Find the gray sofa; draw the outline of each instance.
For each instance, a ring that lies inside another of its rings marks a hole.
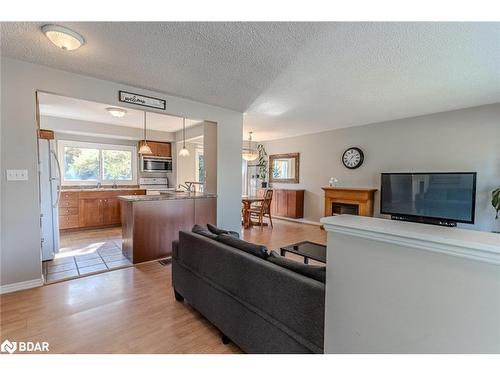
[[[174,243],[172,261],[172,282],[177,300],[181,301],[185,298],[189,304],[203,315],[222,332],[224,339],[229,339],[247,353],[323,353],[325,284],[274,264],[266,260],[198,234],[180,231],[178,242]]]

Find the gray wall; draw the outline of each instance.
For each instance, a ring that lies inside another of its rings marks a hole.
[[[160,93],[54,69],[13,59],[1,57],[1,181],[0,185],[1,193],[1,251],[0,286],[40,279],[41,275],[38,183],[37,178],[37,149],[35,113],[35,90],[41,90],[71,97],[113,105],[135,107],[117,102],[118,90],[124,90],[167,99],[167,113],[191,118],[197,118],[209,120],[217,123],[220,130],[217,137],[218,149],[218,206],[217,219],[220,226],[236,230],[240,229],[241,181],[241,146],[243,114],[240,113]],[[28,169],[29,181],[7,182],[5,178],[5,169]],[[151,110],[159,113],[163,111]]]
[[[494,221],[494,211],[490,203],[490,194],[493,189],[500,186],[500,102],[496,104],[368,125],[342,129],[308,135],[265,142],[268,154],[300,152],[300,184],[275,184],[276,187],[306,189],[305,198],[305,220],[317,222],[324,213],[322,186],[327,186],[330,177],[335,177],[340,180],[340,186],[380,188],[380,172],[478,171],[477,182],[476,225],[460,225],[467,228],[489,231],[498,227],[499,223]],[[342,165],[341,160],[342,153],[350,146],[358,146],[364,151],[365,159],[364,164],[356,170],[349,170]],[[379,213],[379,197],[377,193],[375,205],[375,213]]]

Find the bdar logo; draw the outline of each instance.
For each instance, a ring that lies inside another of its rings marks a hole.
[[[9,340],[5,340],[1,345],[0,348],[1,352],[7,352],[10,354],[11,354],[15,352],[17,348],[17,343],[15,342],[10,342]]]

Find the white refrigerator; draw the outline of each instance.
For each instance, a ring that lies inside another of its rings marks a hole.
[[[39,173],[40,195],[41,212],[40,216],[41,236],[41,249],[42,261],[52,260],[59,249],[59,204],[61,189],[61,169],[56,150],[56,140],[51,140],[39,139]]]

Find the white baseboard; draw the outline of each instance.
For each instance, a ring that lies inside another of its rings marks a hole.
[[[312,221],[303,219],[296,219],[284,217],[276,216],[272,215],[273,220],[274,218],[282,220],[289,221],[302,224],[313,225],[320,226],[323,225],[319,222]]]
[[[10,284],[8,284],[0,286],[0,294],[10,293],[13,292],[21,290],[33,288],[42,286],[43,285],[43,281],[40,277],[40,279],[29,280],[21,282]]]

